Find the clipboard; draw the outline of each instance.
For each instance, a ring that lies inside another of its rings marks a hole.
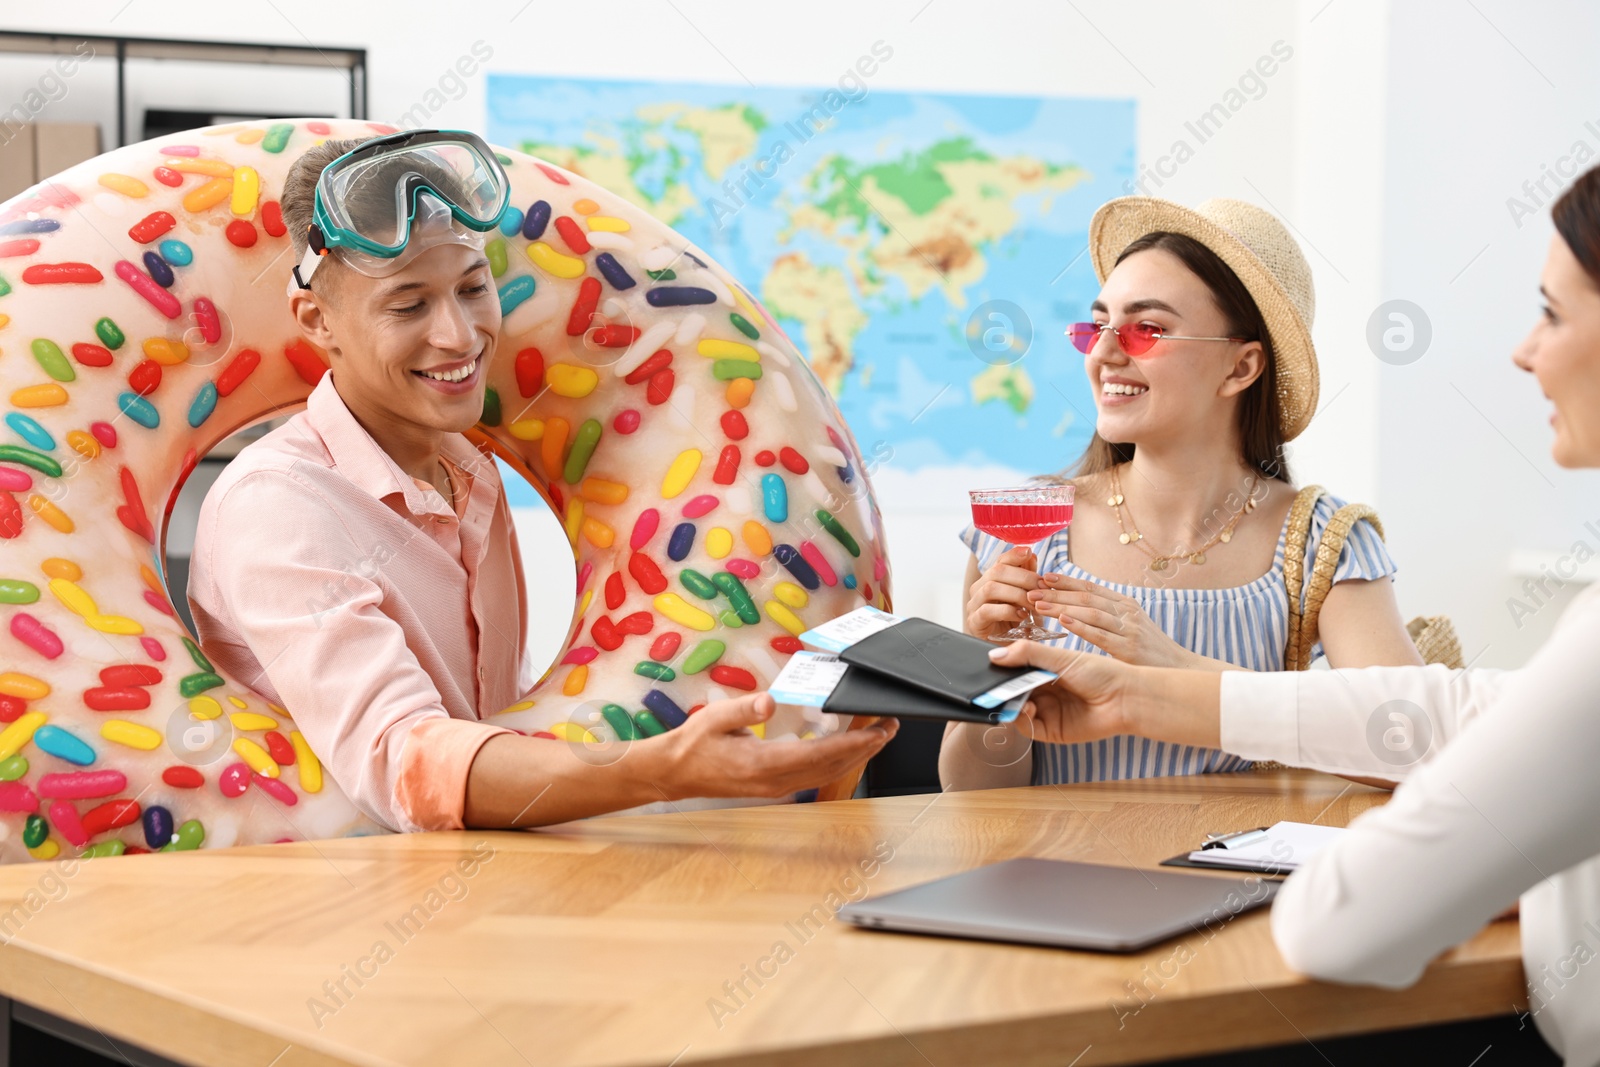
[[[1160,865],[1236,873],[1243,871],[1277,879],[1285,878],[1318,851],[1344,833],[1343,828],[1284,821],[1271,825],[1210,836],[1195,849],[1160,861]]]

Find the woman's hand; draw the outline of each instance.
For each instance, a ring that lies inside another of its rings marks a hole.
[[[1029,606],[1028,592],[1039,588],[1036,559],[1030,547],[1018,546],[1003,551],[988,569],[982,572],[969,586],[965,620],[967,632],[986,640],[1004,632],[1026,617]]]
[[[1035,741],[1071,744],[1125,734],[1208,748],[1220,748],[1220,672],[1155,668],[1125,664],[1105,656],[1065,650],[1028,641],[1018,641],[990,652],[991,661],[1003,666],[1038,666],[1058,673],[1058,679],[1032,691],[1023,711],[1033,726]]]
[[[1034,742],[1068,744],[1095,740],[1130,732],[1123,702],[1133,670],[1126,665],[1103,656],[1053,647],[1030,641],[1016,641],[990,651],[991,661],[1000,666],[1034,666],[1057,672],[1059,678],[1033,690],[1022,712],[1031,722],[1031,737]],[[1028,733],[1028,727],[1019,723],[1019,728]]]
[[[1065,629],[1125,663],[1149,666],[1194,667],[1198,658],[1180,645],[1159,628],[1135,599],[1119,594],[1097,583],[1061,574],[1047,574],[1042,577],[1042,587],[1026,593],[1036,613],[1056,617]]]

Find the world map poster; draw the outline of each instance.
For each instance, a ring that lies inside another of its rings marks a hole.
[[[1085,247],[1094,208],[1130,190],[1135,164],[1134,101],[883,92],[858,81],[854,90],[621,82],[491,74],[488,83],[488,140],[542,157],[622,195],[681,231],[757,295],[802,350],[841,408],[864,454],[888,467],[874,481],[908,477],[920,484],[951,470],[1006,468],[1019,474],[1059,469],[1076,459],[1092,432],[1094,405],[1079,355],[1063,334],[1070,322],[1084,320],[1099,289]]]

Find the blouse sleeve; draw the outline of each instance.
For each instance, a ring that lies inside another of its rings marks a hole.
[[[1377,773],[1404,778],[1388,804],[1358,815],[1344,835],[1309,858],[1285,883],[1271,910],[1274,937],[1287,962],[1300,972],[1326,980],[1399,988],[1410,985],[1439,953],[1469,937],[1507,905],[1548,878],[1600,853],[1600,777],[1592,772],[1597,729],[1592,696],[1600,687],[1600,660],[1593,651],[1600,636],[1600,589],[1572,603],[1553,637],[1521,670],[1502,672],[1450,671],[1438,666],[1251,674],[1230,671],[1222,676],[1222,742],[1228,751],[1341,773]],[[1410,739],[1409,767],[1396,765],[1397,752],[1385,740],[1392,728],[1403,726]]]

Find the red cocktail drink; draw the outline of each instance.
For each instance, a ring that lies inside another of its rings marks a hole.
[[[1074,486],[1066,485],[969,491],[974,528],[1012,545],[1031,545],[1050,537],[1068,526],[1073,514]],[[1020,639],[1043,640],[1061,635],[1041,626],[1030,608],[1026,618],[1007,631],[989,639],[999,643]]]
[[[1073,512],[1073,503],[975,503],[971,504],[975,528],[1013,545],[1032,544],[1047,538],[1069,525]]]

